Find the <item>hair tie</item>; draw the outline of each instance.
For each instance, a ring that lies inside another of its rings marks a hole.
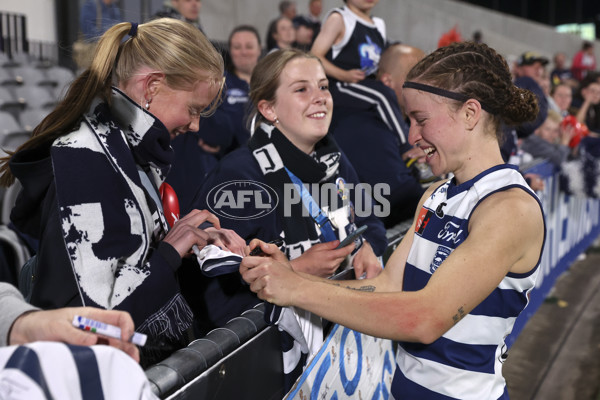
[[[137,35],[138,23],[131,22],[131,27],[128,33],[128,34],[130,37],[134,37]]]

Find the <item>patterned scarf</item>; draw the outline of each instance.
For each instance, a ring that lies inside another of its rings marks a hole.
[[[267,183],[283,199],[283,184],[293,184],[284,166],[306,184],[333,182],[338,175],[340,152],[336,144],[328,135],[316,144],[314,154],[308,155],[300,150],[285,137],[277,128],[263,123],[250,139],[248,144],[264,175]],[[319,317],[304,310],[293,308],[284,308],[265,302],[265,319],[267,323],[278,325],[281,335],[281,342],[283,355],[284,389],[289,390],[302,371],[309,354],[316,352],[323,342],[322,322]],[[286,208],[281,200],[277,209],[278,220],[282,221],[285,252],[289,259],[295,259],[313,245],[321,242],[319,229],[310,216],[303,216],[303,205],[301,201],[289,205],[289,215],[283,215]],[[316,195],[312,197],[318,199]]]
[[[108,309],[118,308],[130,312],[138,330],[149,335],[149,346],[142,348],[146,363],[156,362],[183,344],[184,331],[192,324],[192,312],[180,293],[173,268],[156,249],[169,228],[157,195],[157,189],[164,180],[173,157],[169,135],[163,124],[114,87],[111,106],[97,99],[84,119],[81,128],[56,140],[51,149],[60,217],[66,246],[83,304]]]

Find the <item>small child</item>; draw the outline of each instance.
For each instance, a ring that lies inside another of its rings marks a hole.
[[[370,16],[371,9],[377,4],[379,0],[344,0],[345,6],[341,8],[334,8],[328,14],[319,34],[312,47],[311,52],[320,58],[329,77],[339,81],[353,83],[361,81],[367,77],[376,73],[380,57],[386,45],[386,30],[384,21],[380,18]]]
[[[533,134],[524,139],[521,145],[521,149],[534,157],[547,159],[556,166],[560,167],[562,163],[566,161],[571,151],[569,145],[573,132],[573,128],[561,127],[562,118],[558,113],[553,110],[548,110],[548,116],[542,125],[535,130]]]
[[[359,102],[364,102],[370,107],[376,108],[381,116],[382,121],[401,138],[402,144],[406,142],[409,132],[402,132],[402,124],[396,121],[392,111],[393,107],[382,93],[377,85],[376,76],[381,56],[387,45],[385,22],[380,18],[371,16],[371,10],[380,0],[344,0],[345,5],[341,8],[334,8],[328,14],[319,34],[316,39],[310,51],[321,59],[330,82],[330,86],[334,107],[354,106]]]

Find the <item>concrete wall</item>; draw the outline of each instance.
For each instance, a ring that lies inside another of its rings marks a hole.
[[[509,58],[514,57],[525,51],[534,49],[549,57],[557,51],[565,52],[569,58],[581,47],[581,39],[573,35],[556,33],[551,27],[498,13],[482,8],[451,0],[381,0],[372,13],[386,20],[389,39],[414,45],[430,52],[436,48],[438,39],[443,33],[456,26],[466,40],[470,37],[475,30],[480,30],[483,34],[484,41]],[[268,24],[278,13],[278,0],[202,0],[201,22],[206,33],[211,39],[226,40],[231,29],[238,24],[247,23],[255,25],[264,38]],[[52,41],[56,39],[56,28],[54,20],[54,0],[2,0],[0,10],[24,13],[29,17],[29,34],[32,39]],[[143,3],[152,14],[161,6],[163,0],[120,0],[125,20],[136,21],[140,19]],[[324,15],[327,10],[342,4],[342,0],[323,0]],[[306,13],[308,0],[296,0],[299,13]],[[596,41],[600,52],[600,42]]]
[[[0,11],[22,14],[27,15],[28,19],[27,29],[29,38],[38,41],[56,42],[56,27],[54,15],[55,15],[55,4],[54,0],[1,0],[0,5]]]

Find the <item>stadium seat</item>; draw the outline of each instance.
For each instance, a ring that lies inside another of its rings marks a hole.
[[[10,151],[14,151],[22,144],[30,138],[31,132],[26,131],[22,130],[8,133],[0,136],[0,148],[6,151],[6,150]]]
[[[15,67],[8,69],[13,75],[18,84],[22,85],[33,86],[46,86],[53,85],[53,83],[46,75],[42,69],[35,68],[30,66],[24,66],[20,67]]]
[[[6,224],[6,225],[10,223],[10,215],[11,211],[15,204],[18,195],[22,187],[19,181],[15,179],[15,182],[10,186],[4,189],[1,200],[2,204],[0,217],[1,219],[1,224]]]
[[[15,88],[15,95],[19,102],[29,109],[40,108],[52,108],[56,103],[56,99],[49,89],[41,86],[30,86],[26,85]]]
[[[4,137],[5,135],[10,134],[16,132],[22,132],[23,129],[15,118],[11,113],[4,111],[0,111],[0,138]],[[1,138],[0,141],[1,143]]]
[[[22,111],[19,115],[19,119],[20,123],[24,130],[28,132],[32,132],[35,127],[49,114],[50,110],[48,109],[43,109],[36,108],[32,109],[27,109]]]
[[[8,69],[4,67],[0,67],[0,86],[14,86],[18,85],[18,83],[14,76],[9,69]]]
[[[12,114],[16,118],[20,112],[23,108],[22,104],[18,101],[12,92],[5,87],[0,86],[0,111],[6,111]]]
[[[47,68],[45,72],[49,80],[55,83],[56,89],[55,93],[62,93],[63,89],[69,86],[75,77],[73,72],[67,68],[62,67],[58,66],[53,66],[48,68]]]

